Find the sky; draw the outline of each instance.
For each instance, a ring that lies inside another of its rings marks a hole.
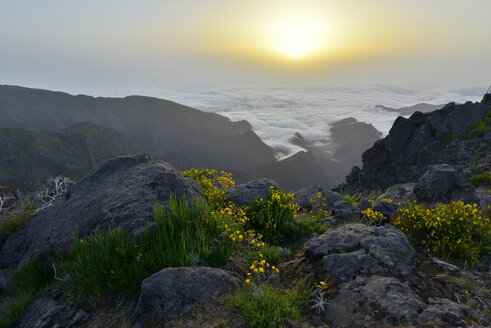
[[[487,85],[491,82],[491,31],[489,24],[490,0],[403,0],[350,0],[338,1],[322,0],[282,1],[252,0],[181,0],[177,1],[153,0],[126,1],[122,0],[0,0],[0,84],[26,84],[43,88],[43,82],[58,78],[94,82],[104,79],[123,79],[135,81],[158,79],[169,82],[237,80],[267,81],[272,84],[291,83],[314,85],[343,83],[424,84],[431,83]]]

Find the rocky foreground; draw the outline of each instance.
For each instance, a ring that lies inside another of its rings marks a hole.
[[[441,110],[425,114],[416,113],[408,119],[399,118],[388,136],[363,155],[363,168],[353,170],[346,183],[337,189],[340,193],[317,187],[304,188],[294,193],[292,206],[302,214],[317,210],[318,224],[324,227],[321,233],[313,233],[298,240],[296,248],[280,244],[281,261],[267,278],[267,283],[282,291],[292,289],[301,281],[308,281],[316,285],[303,309],[302,319],[286,317],[280,326],[287,327],[488,327],[491,323],[491,277],[490,256],[484,256],[471,268],[448,263],[438,258],[393,224],[404,203],[416,201],[427,205],[454,202],[473,203],[484,212],[491,198],[485,184],[476,188],[468,182],[468,177],[489,171],[490,159],[491,132],[465,138],[475,126],[481,123],[491,107],[488,102],[478,104],[448,105]],[[135,240],[156,223],[154,210],[156,203],[168,208],[171,196],[185,197],[191,204],[204,197],[211,201],[209,191],[192,178],[186,178],[169,164],[142,155],[115,158],[106,162],[74,185],[51,206],[32,216],[24,226],[1,240],[0,259],[2,302],[8,298],[10,273],[21,265],[34,259],[57,270],[53,264],[73,247],[74,237],[86,243],[94,233],[121,227]],[[263,327],[244,319],[230,300],[240,289],[254,286],[256,293],[264,293],[246,272],[239,254],[233,253],[224,265],[212,267],[202,265],[198,258],[192,266],[161,268],[143,280],[138,298],[124,300],[117,293],[101,298],[75,298],[55,283],[69,279],[54,271],[54,283],[43,289],[16,320],[12,327]],[[226,196],[237,208],[251,206],[259,199],[267,199],[278,186],[273,180],[259,179],[227,189]],[[379,213],[381,219],[374,223],[370,218],[371,213]],[[322,199],[322,209],[318,209],[315,199]],[[225,211],[239,211],[232,207],[226,207]],[[459,153],[452,157],[453,149],[459,149]]]

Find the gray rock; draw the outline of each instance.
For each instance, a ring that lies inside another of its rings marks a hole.
[[[342,219],[357,219],[359,218],[361,214],[361,210],[354,206],[348,202],[343,200],[340,200],[335,203],[334,202],[333,211],[334,216],[335,216]]]
[[[256,200],[261,198],[265,199],[268,198],[271,187],[275,189],[279,189],[279,186],[273,180],[265,178],[256,179],[243,184],[237,185],[236,187],[232,187],[227,190],[227,195],[228,199],[234,203],[239,206],[249,206]]]
[[[486,209],[489,206],[491,206],[491,193],[490,195],[488,186],[478,186],[480,187],[476,188],[476,196],[478,197],[481,207],[482,208]]]
[[[223,296],[232,291],[239,285],[239,280],[223,270],[215,268],[203,267],[185,267],[181,268],[166,268],[154,274],[142,282],[142,292],[138,301],[134,314],[134,318],[144,324],[149,325],[156,322],[168,324],[181,313],[189,310],[203,303],[211,301],[215,297]]]
[[[330,217],[323,218],[319,220],[319,223],[322,225],[326,225],[326,224],[332,227],[336,227],[341,225],[344,224],[344,221],[334,216],[328,216]]]
[[[361,211],[365,211],[367,209],[372,207],[372,204],[366,199],[364,198],[359,202],[358,207]]]
[[[462,201],[465,203],[479,203],[479,199],[475,193],[475,189],[473,186],[466,182],[462,175],[461,176],[453,166],[446,164],[442,164],[438,165],[431,165],[419,180],[414,189],[414,192],[417,197],[418,201],[428,203],[448,203],[454,201]]]
[[[378,275],[391,276],[408,279],[412,270],[415,252],[403,232],[391,225],[377,227],[360,224],[348,224],[335,229],[329,230],[320,236],[311,240],[307,245],[306,255],[319,265],[320,269],[337,277],[343,282],[353,280],[360,275]]]
[[[476,270],[482,272],[486,272],[491,274],[491,255],[489,255],[484,257],[479,261],[479,262],[476,267]]]
[[[417,200],[417,198],[413,191],[417,183],[406,183],[404,184],[397,184],[388,188],[379,198],[382,199],[391,199],[395,204],[400,203],[402,204],[406,202],[411,202]]]
[[[463,320],[471,318],[475,322],[478,318],[477,313],[469,307],[458,304],[447,299],[440,298],[436,299],[431,298],[427,301],[431,304],[422,312],[418,319],[418,324],[427,324],[431,323],[436,324],[443,323],[439,326],[446,324],[452,327],[466,327],[467,325]]]
[[[371,276],[373,277],[359,277],[352,281],[338,286],[338,294],[333,298],[328,301],[324,315],[324,320],[329,323],[337,327],[342,326],[352,326],[357,320],[368,321],[375,320],[378,324],[392,326],[417,323],[419,314],[429,306],[423,302],[421,298],[414,293],[408,285],[393,277]]]
[[[328,301],[324,314],[324,320],[337,327],[341,326],[366,325],[373,327],[374,322],[379,326],[431,325],[435,327],[467,327],[465,320],[471,319],[475,322],[478,317],[477,313],[469,307],[461,305],[446,299],[429,299],[429,304],[425,303],[407,284],[393,277],[374,276],[370,277],[359,277],[350,282],[339,285],[337,295]]]
[[[294,198],[293,202],[299,205],[300,209],[304,209],[311,210],[312,208],[312,204],[310,201],[311,199],[316,200],[319,192],[322,194],[322,199],[329,207],[333,207],[336,202],[342,199],[342,196],[338,193],[329,190],[319,186],[309,187],[303,188],[299,190],[294,193]]]
[[[170,196],[183,197],[192,202],[204,195],[200,185],[190,178],[185,178],[169,164],[154,160],[147,155],[114,158],[106,162],[70,188],[67,195],[56,200],[53,205],[33,216],[25,227],[7,237],[0,251],[0,268],[15,267],[19,262],[35,257],[50,263],[58,253],[67,252],[72,244],[72,233],[83,238],[95,232],[118,227],[124,228],[133,234],[138,234],[147,226],[153,223],[153,209],[158,204],[168,205]]]
[[[387,202],[388,201],[381,201],[383,202],[379,202],[372,207],[373,210],[382,213],[385,217],[390,218],[391,218],[396,214],[398,210],[398,206],[396,204]]]
[[[81,327],[88,318],[87,314],[84,310],[76,308],[72,303],[65,299],[60,291],[50,291],[48,294],[38,299],[29,305],[25,311],[13,327],[18,328],[34,327],[39,328],[62,328]]]
[[[435,257],[432,257],[431,259],[434,267],[441,271],[455,273],[460,271],[460,270],[457,266],[453,265]]]

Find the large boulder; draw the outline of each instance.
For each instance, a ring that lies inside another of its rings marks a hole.
[[[336,202],[341,200],[343,198],[339,193],[333,192],[325,188],[318,186],[310,187],[303,188],[299,190],[294,193],[294,198],[293,202],[298,205],[300,209],[311,210],[314,202],[318,201],[325,202],[329,207],[333,207]]]
[[[448,203],[452,201],[462,201],[465,203],[479,203],[479,199],[476,194],[473,186],[466,182],[462,175],[452,166],[447,164],[443,164],[439,165],[430,165],[426,171],[419,180],[414,188],[414,192],[419,202],[432,203]]]
[[[238,185],[234,187],[229,188],[226,193],[229,200],[239,206],[250,206],[255,200],[263,198],[264,199],[268,198],[270,190],[273,188],[278,190],[279,188],[278,184],[272,180],[267,178],[259,178],[261,179],[256,179],[243,184]]]
[[[310,259],[318,263],[322,271],[333,275],[343,282],[354,280],[358,275],[377,275],[392,276],[403,279],[408,279],[412,270],[415,252],[404,233],[391,225],[375,227],[362,224],[348,224],[336,229],[329,230],[323,234],[311,240],[307,245],[306,254]]]
[[[68,193],[55,201],[53,205],[33,216],[25,227],[7,237],[0,251],[0,268],[14,267],[20,262],[35,257],[45,261],[52,261],[58,253],[67,252],[72,244],[73,234],[82,238],[98,231],[119,227],[123,228],[135,235],[153,223],[153,209],[158,204],[168,205],[170,197],[186,198],[189,202],[194,202],[199,198],[204,196],[201,186],[192,179],[184,177],[168,163],[157,161],[146,155],[113,158],[104,163],[69,189]]]
[[[159,323],[170,324],[179,314],[190,310],[204,303],[211,301],[216,297],[224,296],[236,289],[239,285],[239,280],[223,270],[215,268],[203,267],[184,267],[180,268],[166,268],[154,274],[142,282],[142,292],[138,301],[134,314],[134,318],[145,326],[152,327]]]

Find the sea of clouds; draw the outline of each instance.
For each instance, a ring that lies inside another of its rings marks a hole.
[[[97,83],[90,82],[84,83],[79,78],[76,82],[59,84],[54,81],[51,85],[44,82],[42,88],[64,91],[73,94],[85,94],[97,96],[111,96],[121,97],[129,95],[146,95],[171,100],[200,110],[219,113],[234,121],[247,120],[263,141],[280,152],[280,157],[285,157],[304,149],[290,142],[296,131],[307,139],[321,145],[329,142],[329,128],[335,122],[347,117],[352,117],[371,124],[386,136],[398,114],[374,108],[377,104],[397,108],[413,105],[418,103],[443,104],[450,102],[480,101],[486,89],[485,85],[469,86],[416,86],[372,85],[354,86],[350,85],[322,86],[266,85],[260,82],[219,82],[210,83],[154,81],[150,80],[129,83],[121,80],[99,79]]]
[[[268,86],[257,84],[236,84],[194,85],[184,84],[156,91],[152,95],[187,105],[201,110],[219,113],[234,121],[247,120],[263,141],[281,152],[281,157],[289,156],[303,149],[290,141],[297,131],[306,139],[321,144],[329,142],[329,129],[332,124],[346,117],[353,117],[360,121],[370,123],[386,136],[398,114],[374,108],[377,104],[397,108],[413,105],[418,103],[443,104],[451,102],[479,101],[482,97],[486,86],[464,87],[401,87],[382,85],[354,86]]]

